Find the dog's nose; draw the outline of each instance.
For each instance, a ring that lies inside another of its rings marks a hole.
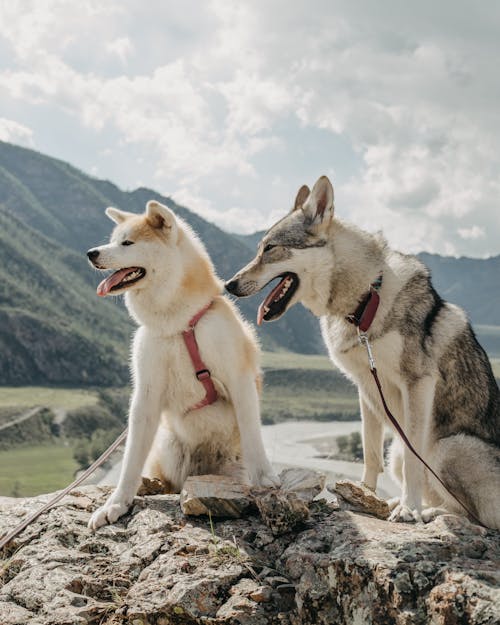
[[[230,293],[234,294],[237,290],[238,284],[238,280],[232,280],[225,283],[225,289]]]
[[[87,256],[90,261],[91,261],[95,260],[99,255],[99,250],[95,249],[90,249],[89,251],[88,249]]]

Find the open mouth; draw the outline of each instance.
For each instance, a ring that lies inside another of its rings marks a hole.
[[[296,291],[299,285],[299,277],[294,273],[286,273],[276,277],[281,279],[277,285],[260,305],[258,311],[257,320],[257,324],[261,325],[262,321],[272,321],[280,317],[285,311],[293,295]]]
[[[105,296],[112,292],[125,289],[141,280],[146,274],[146,269],[139,267],[132,267],[128,268],[124,268],[114,272],[103,280],[97,287],[97,295],[101,296]]]

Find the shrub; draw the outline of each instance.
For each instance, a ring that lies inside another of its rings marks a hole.
[[[336,440],[339,451],[339,453],[349,459],[362,460],[363,458],[362,440],[360,432],[353,432],[348,435],[340,435]]]

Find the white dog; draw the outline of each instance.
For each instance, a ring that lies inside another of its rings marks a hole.
[[[193,474],[214,473],[235,475],[252,485],[265,486],[277,485],[278,481],[265,454],[260,431],[259,388],[261,379],[258,347],[251,327],[244,322],[231,302],[222,295],[222,287],[205,248],[187,224],[158,202],[152,201],[147,204],[145,215],[137,215],[110,208],[105,212],[117,225],[108,244],[89,250],[88,257],[95,268],[115,271],[100,283],[97,293],[102,296],[124,294],[127,308],[139,326],[133,342],[132,359],[133,394],[130,407],[128,436],[120,478],[116,489],[105,504],[92,515],[88,526],[94,529],[115,521],[128,510],[137,491],[142,474],[162,479],[173,492],[179,492],[187,476]],[[195,356],[190,354],[185,338],[190,322],[194,326],[191,335]],[[201,367],[196,376],[197,363]]]

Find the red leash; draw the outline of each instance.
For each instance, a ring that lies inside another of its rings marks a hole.
[[[120,446],[125,439],[127,434],[127,428],[90,467],[89,467],[73,482],[63,490],[58,493],[43,506],[25,519],[10,532],[0,539],[0,551],[14,538],[42,514],[47,511],[89,477],[95,470],[99,466],[108,459],[111,454]]]
[[[386,401],[378,375],[370,343],[366,333],[372,323],[378,308],[380,297],[378,293],[382,283],[382,275],[375,282],[370,285],[370,290],[368,294],[362,301],[354,313],[346,318],[357,327],[360,344],[366,346],[370,370],[376,385],[386,414],[392,424],[407,447],[413,454],[438,481],[443,487],[462,507],[473,520],[478,524],[484,527],[484,525],[477,517],[450,489],[417,451],[412,445],[398,421],[390,411]]]

